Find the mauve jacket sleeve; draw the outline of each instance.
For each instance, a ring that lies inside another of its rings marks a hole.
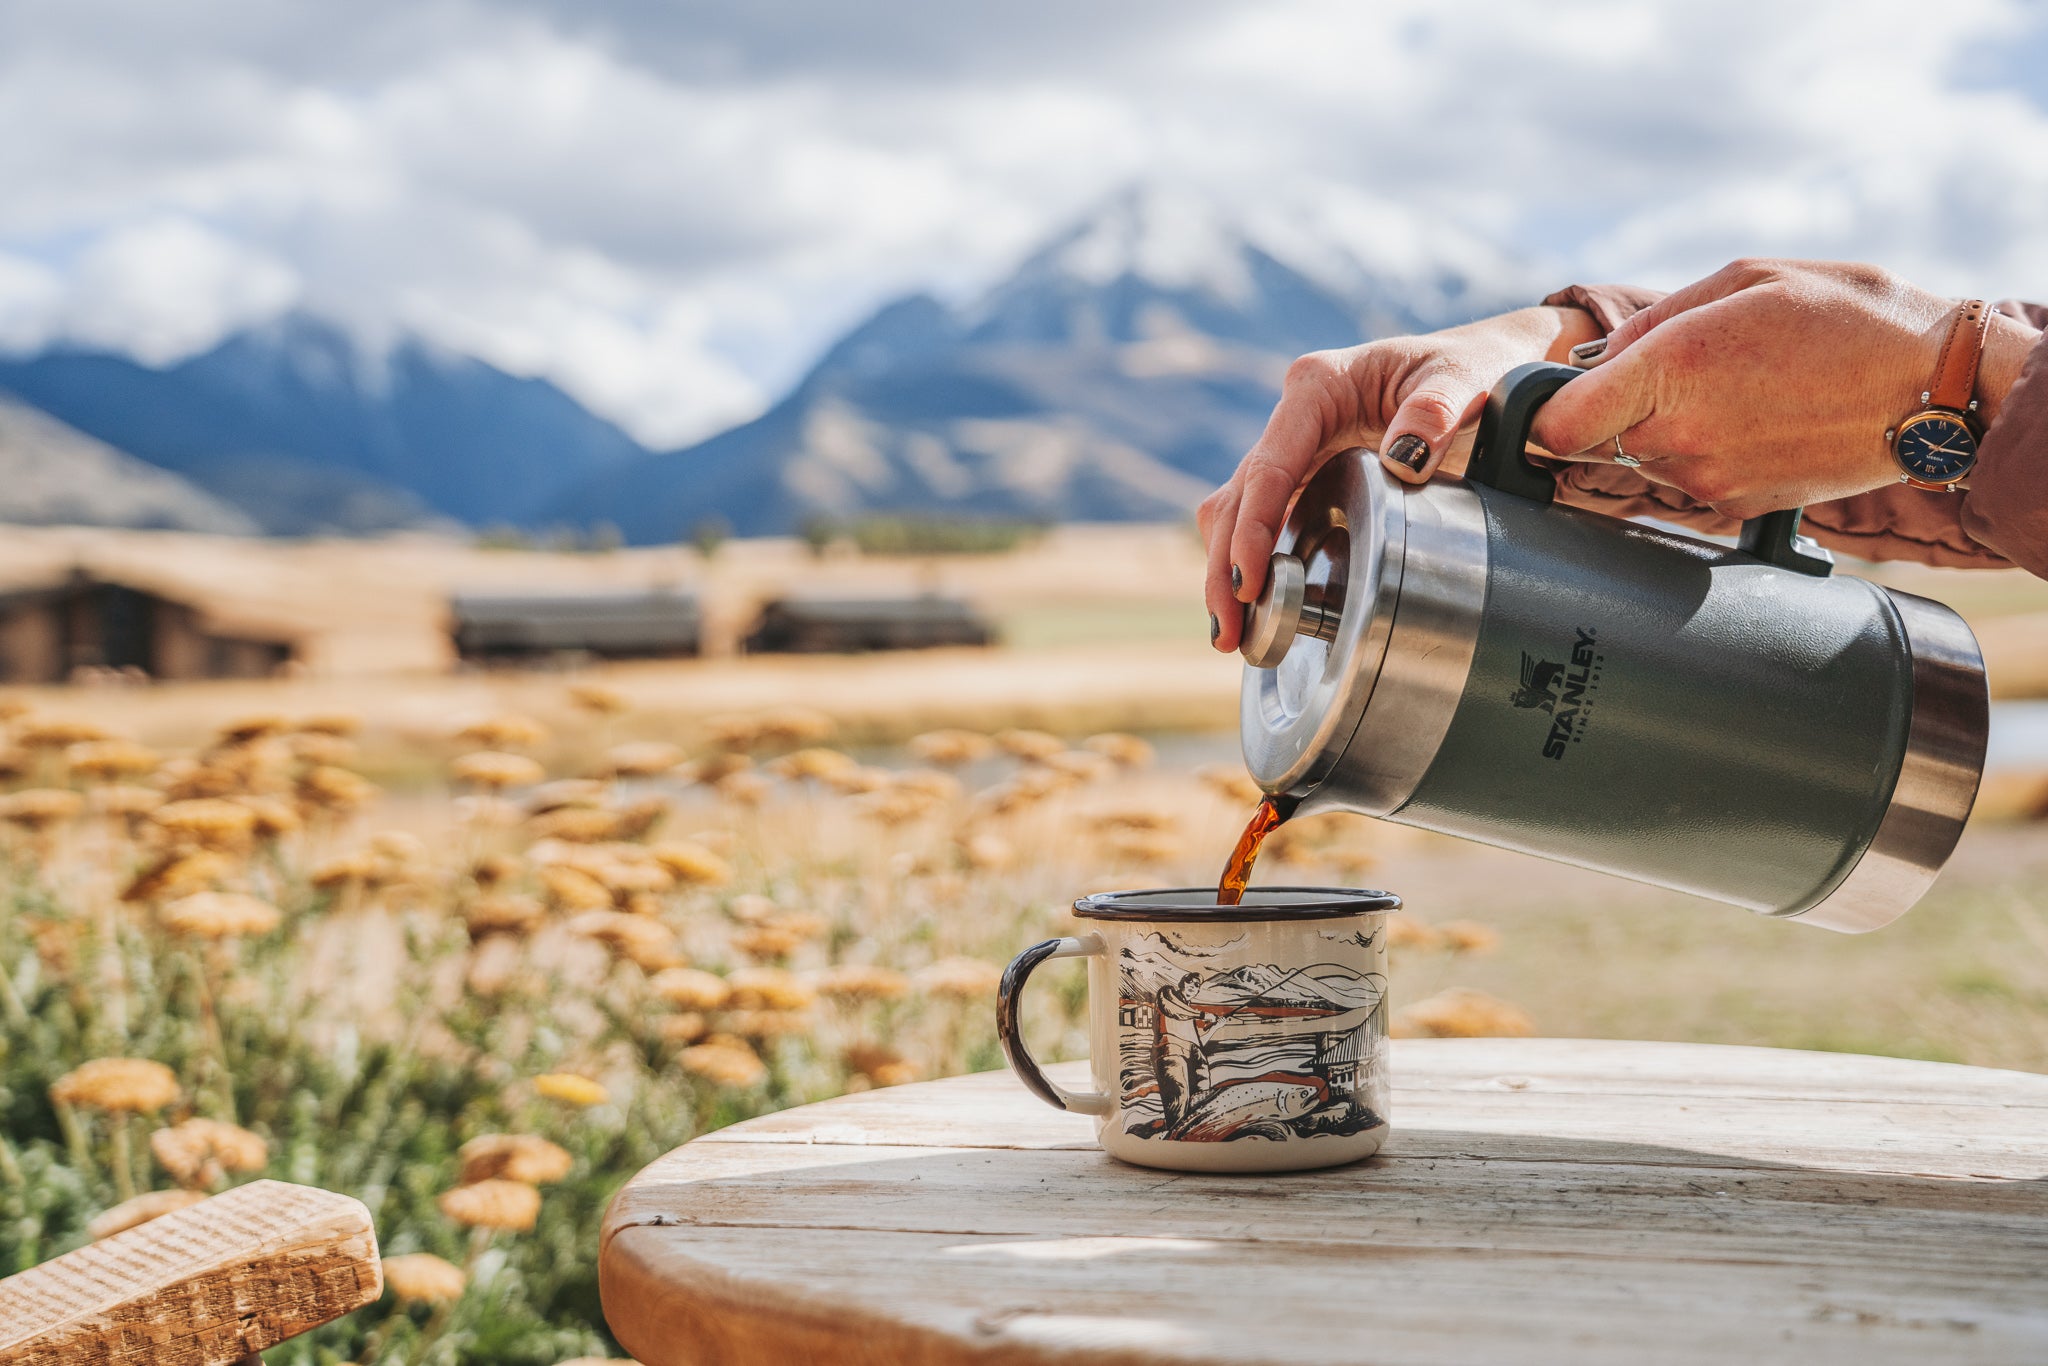
[[[1996,422],[1985,435],[1970,489],[1961,495],[1938,494],[1894,484],[1861,495],[1808,506],[1801,529],[1825,546],[1868,560],[1900,559],[1953,567],[2021,567],[2048,579],[2048,338],[2035,345]],[[1560,500],[1618,517],[1650,516],[1713,534],[1733,534],[1737,524],[1670,488],[1653,483],[1632,470],[1609,464],[1572,463],[1559,470]],[[1592,315],[1604,333],[1662,296],[1658,291],[1618,285],[1571,286],[1546,297],[1545,304],[1580,307]],[[2038,328],[2048,325],[2048,307],[2007,301],[1999,309]]]

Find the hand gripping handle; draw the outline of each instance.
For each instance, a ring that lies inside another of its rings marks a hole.
[[[1018,999],[1033,970],[1048,959],[1087,956],[1104,952],[1106,944],[1098,934],[1046,940],[1022,951],[1007,967],[999,985],[997,1003],[997,1029],[1002,1049],[1012,1070],[1032,1093],[1057,1109],[1094,1116],[1107,1115],[1114,1107],[1111,1096],[1096,1092],[1073,1093],[1056,1086],[1046,1077],[1025,1046],[1018,1017]]]
[[[1526,449],[1536,412],[1560,387],[1586,372],[1560,364],[1533,362],[1513,369],[1492,389],[1483,410],[1467,475],[1468,481],[1544,504],[1554,501],[1556,481],[1553,471],[1527,458]],[[1803,511],[1796,508],[1767,513],[1743,523],[1738,548],[1757,559],[1799,573],[1822,577],[1832,573],[1833,558],[1798,535]]]

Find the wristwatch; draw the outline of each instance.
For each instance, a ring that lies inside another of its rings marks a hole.
[[[1977,459],[1979,428],[1974,387],[1991,315],[1984,300],[1968,300],[1960,307],[1944,341],[1931,387],[1920,395],[1921,408],[1884,434],[1900,470],[1899,482],[1922,490],[1956,492],[1964,490]]]

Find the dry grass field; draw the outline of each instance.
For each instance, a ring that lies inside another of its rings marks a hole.
[[[0,570],[27,572],[34,548],[116,569],[119,554],[251,617],[285,612],[326,632],[307,676],[278,682],[8,691],[0,704],[0,1273],[47,1259],[114,1225],[258,1173],[342,1190],[368,1202],[393,1265],[384,1302],[271,1355],[272,1362],[551,1363],[611,1349],[595,1299],[593,1233],[608,1195],[644,1162],[710,1126],[858,1088],[999,1065],[990,1017],[995,974],[1013,951],[1060,928],[1074,896],[1111,887],[1209,883],[1255,797],[1232,758],[1237,668],[1207,651],[1189,591],[1196,550],[1184,530],[1078,530],[1013,556],[922,562],[815,561],[793,544],[734,544],[707,566],[684,550],[550,557],[419,542],[297,547],[69,532],[34,533],[0,553]],[[2007,772],[1928,902],[1878,935],[1842,937],[1362,818],[1320,818],[1283,829],[1257,880],[1387,886],[1407,899],[1394,963],[1397,1029],[1698,1040],[1868,1051],[2048,1071],[2048,826],[2033,822],[2048,785]],[[699,585],[724,610],[793,584],[900,591],[931,583],[978,598],[1007,629],[1004,649],[853,658],[726,658],[535,673],[449,673],[436,632],[448,586],[655,582],[664,574]],[[2030,580],[1904,573],[1900,586],[1958,600],[2008,662],[2039,648],[2048,594]],[[1081,973],[1051,973],[1026,1025],[1046,1056],[1080,1051]]]

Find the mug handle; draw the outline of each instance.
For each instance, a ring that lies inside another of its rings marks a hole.
[[[1007,966],[998,988],[996,1024],[1000,1043],[1009,1065],[1028,1090],[1042,1100],[1060,1110],[1094,1116],[1107,1115],[1115,1108],[1111,1097],[1099,1092],[1069,1092],[1052,1083],[1043,1073],[1023,1042],[1018,1016],[1018,999],[1033,970],[1048,959],[1090,956],[1105,951],[1105,942],[1099,934],[1045,940],[1023,951]]]

